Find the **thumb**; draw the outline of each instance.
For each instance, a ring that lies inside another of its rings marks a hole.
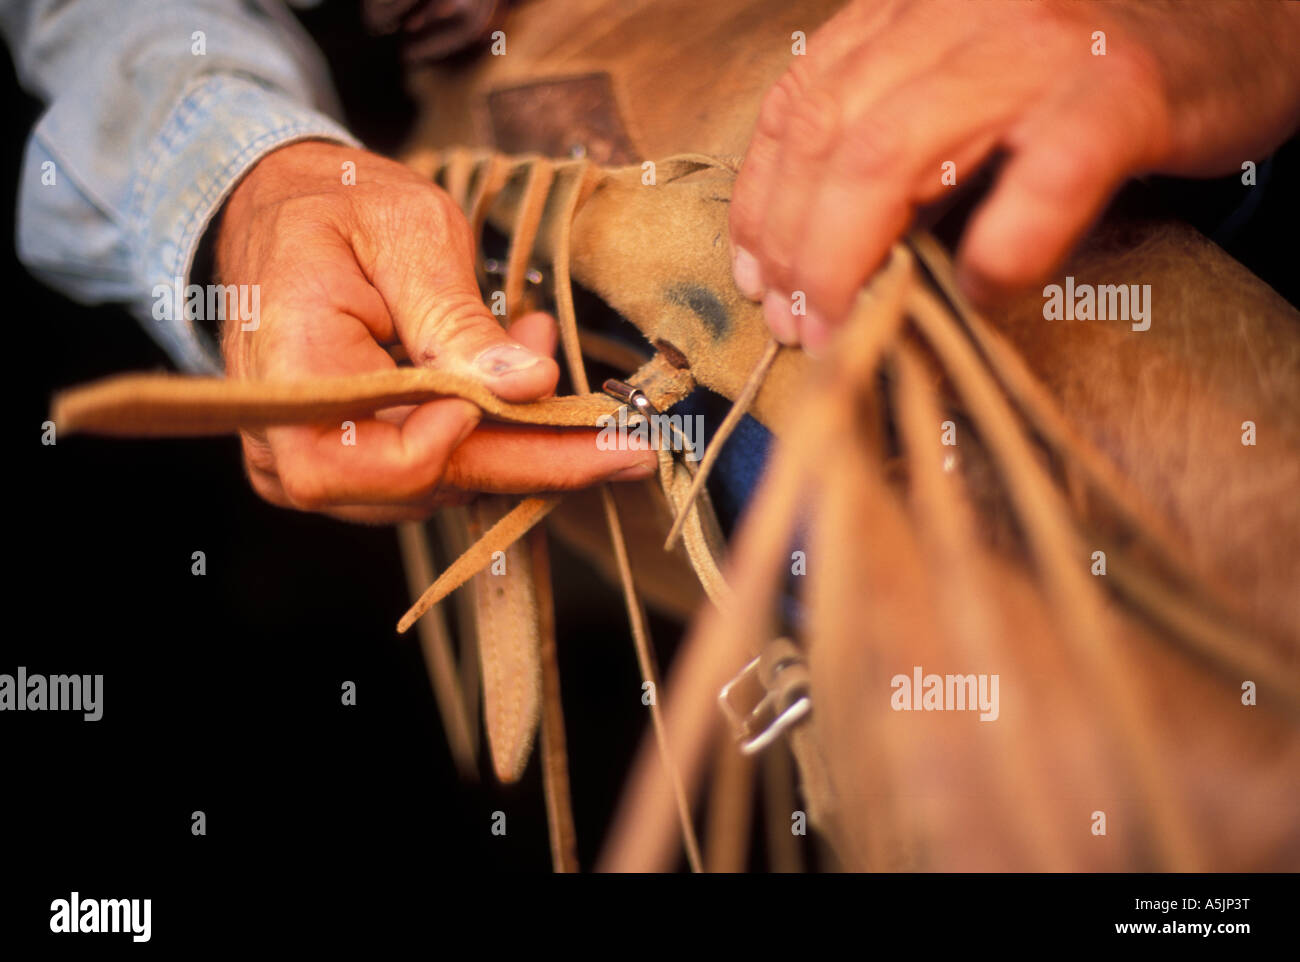
[[[431,245],[410,234],[403,236],[404,249],[379,256],[385,263],[376,265],[375,284],[388,302],[396,331],[413,364],[441,369],[478,380],[506,401],[526,401],[553,394],[560,371],[552,358],[536,352],[509,335],[481,299],[473,267],[473,246],[464,216],[447,199],[438,229],[425,234],[440,239]]]

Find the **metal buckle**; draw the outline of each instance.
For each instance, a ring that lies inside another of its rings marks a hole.
[[[633,419],[637,414],[648,420],[661,414],[642,390],[629,383],[610,378],[601,385],[604,393],[619,401],[631,411],[628,424],[637,423]],[[664,428],[671,431],[678,445],[669,449],[675,456],[679,450],[685,453],[684,461],[679,460],[693,476],[696,470],[695,463],[699,458],[694,449],[689,438],[684,435],[669,419]]]
[[[606,380],[601,387],[604,392],[647,418],[659,413],[653,405],[647,395],[638,388],[625,382],[612,378]]]
[[[748,755],[758,754],[809,714],[812,706],[808,691],[808,677],[806,668],[796,648],[787,639],[777,639],[758,657],[749,662],[736,677],[722,687],[718,701],[737,735],[742,753]]]

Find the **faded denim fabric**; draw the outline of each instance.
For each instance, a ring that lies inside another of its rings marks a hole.
[[[154,286],[187,283],[201,235],[241,176],[270,151],[295,141],[317,138],[354,145],[356,141],[336,120],[337,102],[319,51],[282,4],[263,0],[0,0],[0,25],[13,55],[20,83],[46,106],[26,145],[18,194],[17,247],[20,259],[38,278],[82,303],[122,302],[182,369],[198,372],[220,371],[220,356],[210,338],[190,320],[158,320],[153,316]],[[205,52],[196,54],[200,31]]]

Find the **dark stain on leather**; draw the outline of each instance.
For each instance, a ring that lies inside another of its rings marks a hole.
[[[587,158],[599,165],[620,165],[633,163],[639,155],[625,127],[610,76],[606,71],[575,76],[541,79],[518,86],[493,90],[487,95],[487,110],[494,144],[505,153],[540,153],[547,157],[566,158],[579,146]]]
[[[719,299],[708,289],[690,283],[681,283],[668,288],[665,292],[665,297],[669,302],[688,308],[703,322],[713,339],[717,340],[727,335],[730,327],[730,321],[725,307]]]

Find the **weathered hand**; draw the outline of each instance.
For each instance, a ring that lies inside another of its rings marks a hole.
[[[942,181],[946,161],[959,184],[997,150],[1008,155],[991,190],[969,222],[958,252],[960,277],[969,294],[982,301],[1040,279],[1059,264],[1125,178],[1145,171],[1202,177],[1233,171],[1280,143],[1300,119],[1300,4],[1107,4],[886,0],[857,0],[822,27],[767,97],[732,196],[731,223],[736,284],[750,297],[764,300],[767,321],[778,339],[817,351],[848,312],[856,292],[908,226],[914,211],[952,188]],[[807,316],[792,313],[793,291],[805,292]]]
[[[360,373],[396,366],[385,345],[402,345],[413,362],[477,378],[503,399],[526,402],[552,393],[557,381],[555,320],[544,314],[525,315],[506,333],[481,301],[473,270],[473,245],[467,221],[442,190],[399,164],[364,151],[318,142],[303,142],[279,149],[260,161],[234,191],[223,214],[215,246],[216,270],[222,284],[260,284],[260,319],[254,331],[230,321],[221,337],[229,377],[289,380]],[[461,500],[473,490],[512,493],[573,488],[603,480],[650,476],[655,464],[653,451],[598,451],[594,433],[479,424],[480,410],[461,399],[444,399],[356,419],[352,444],[340,423],[281,427],[242,434],[245,460],[254,490],[273,503],[371,523],[425,517],[439,504]],[[355,185],[343,184],[343,163],[355,162]]]

